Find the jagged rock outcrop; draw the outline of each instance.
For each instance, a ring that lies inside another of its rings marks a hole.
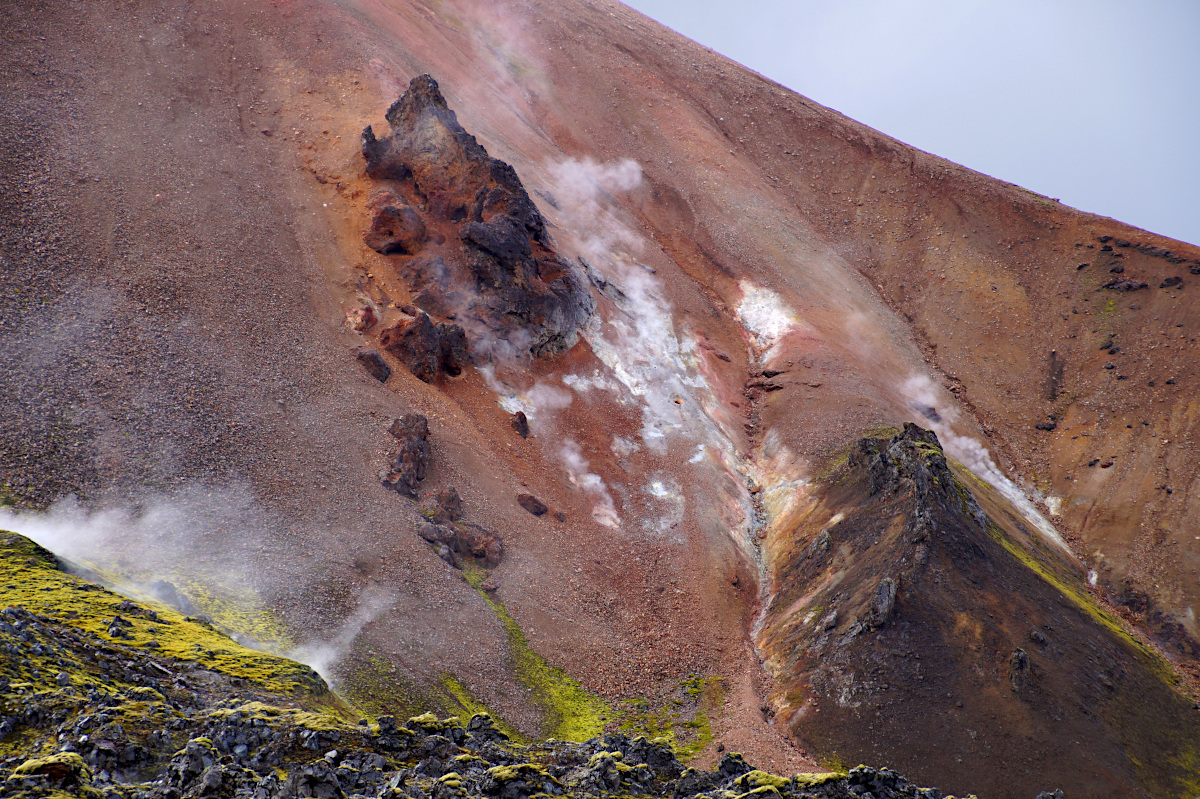
[[[425,382],[434,382],[441,373],[457,377],[469,362],[466,334],[460,325],[446,322],[434,323],[428,314],[420,310],[412,309],[412,315],[383,331],[379,338],[380,346],[401,360],[415,376]]]
[[[916,777],[937,772],[946,789],[1017,798],[1068,784],[1094,797],[1170,796],[1181,790],[1196,759],[1191,743],[1200,732],[1200,719],[1190,699],[1175,689],[1169,665],[1154,651],[1129,635],[1089,591],[1081,567],[1034,531],[1003,497],[946,457],[934,432],[909,424],[895,435],[862,439],[850,445],[847,460],[826,479],[818,503],[798,526],[773,538],[768,546],[773,593],[757,641],[781,689],[772,702],[778,718],[807,744],[845,760],[871,760],[890,749],[894,766]],[[1139,766],[1156,760],[1181,764],[1168,770]],[[981,783],[979,774],[1005,773],[1005,781]]]
[[[456,568],[461,568],[461,563],[457,556],[476,558],[484,568],[494,568],[499,565],[503,555],[503,545],[501,537],[493,531],[468,522],[456,521],[445,523],[422,521],[418,523],[418,534],[421,538],[434,546],[441,558]]]
[[[396,439],[396,443],[389,457],[388,464],[381,476],[383,485],[413,499],[417,499],[419,486],[425,477],[430,454],[428,421],[422,414],[406,414],[400,418],[394,420],[388,431]]]
[[[492,157],[460,124],[430,75],[414,77],[407,91],[386,111],[392,133],[378,139],[370,126],[363,131],[362,148],[368,174],[381,188],[370,202],[371,218],[363,238],[376,252],[414,257],[399,260],[396,267],[408,280],[417,306],[437,317],[454,320],[466,331],[474,358],[532,356],[549,357],[570,348],[595,309],[594,300],[578,267],[556,254],[542,217],[511,166]]]

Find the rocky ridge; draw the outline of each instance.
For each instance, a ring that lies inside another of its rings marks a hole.
[[[902,431],[857,440],[823,481],[822,498],[804,521],[768,544],[775,592],[757,640],[781,686],[772,707],[799,738],[842,758],[869,760],[879,755],[882,741],[901,740],[914,752],[895,765],[918,778],[938,772],[948,788],[972,784],[979,767],[1012,777],[989,788],[995,797],[1019,797],[1029,785],[1068,785],[1093,797],[1190,795],[1200,761],[1194,742],[1200,731],[1200,712],[1166,659],[1142,639],[1129,634],[1089,588],[1079,565],[1030,530],[987,486],[947,458],[935,433],[908,422]]]

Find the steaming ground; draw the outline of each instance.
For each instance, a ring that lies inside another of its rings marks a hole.
[[[113,590],[135,599],[167,601],[159,585],[166,580],[191,604],[176,608],[211,617],[221,629],[245,645],[286,656],[311,666],[336,688],[341,680],[340,666],[364,627],[395,605],[398,597],[379,586],[369,586],[355,599],[353,613],[326,638],[306,639],[279,623],[272,609],[287,604],[286,594],[306,593],[312,586],[300,586],[280,571],[263,568],[268,541],[278,537],[279,521],[258,507],[248,487],[206,488],[191,486],[171,496],[151,496],[134,506],[87,510],[73,497],[61,500],[44,513],[17,513],[0,509],[0,528],[18,532],[66,560],[71,568],[95,577]]]

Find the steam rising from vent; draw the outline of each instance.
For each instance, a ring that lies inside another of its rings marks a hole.
[[[399,602],[395,595],[381,588],[373,586],[364,591],[357,599],[355,611],[330,640],[309,642],[284,653],[287,657],[308,665],[316,671],[333,687],[337,690],[337,676],[334,668],[349,652],[354,641],[366,626],[394,607]]]
[[[921,414],[924,422],[936,433],[945,451],[950,457],[966,466],[972,473],[989,484],[1013,504],[1046,539],[1069,553],[1069,549],[1055,528],[1038,510],[1028,496],[999,469],[984,446],[977,439],[955,433],[951,425],[957,418],[957,409],[939,402],[937,387],[928,376],[916,375],[907,379],[900,388],[901,393],[913,409]]]
[[[56,502],[46,513],[16,513],[0,510],[0,529],[16,531],[82,569],[97,570],[111,589],[139,601],[160,597],[173,604],[180,598],[195,602],[200,612],[212,612],[201,599],[233,602],[240,616],[254,617],[259,595],[298,590],[296,585],[271,585],[271,577],[251,565],[264,556],[256,543],[271,537],[263,532],[279,525],[259,509],[247,487],[238,485],[220,488],[193,486],[165,496],[157,496],[124,506],[88,511],[72,497]],[[225,630],[238,642],[306,662],[330,682],[335,664],[342,658],[363,628],[395,603],[392,595],[370,589],[360,597],[358,609],[331,640],[311,642],[293,649],[283,627]],[[173,599],[164,598],[158,580],[167,580],[181,590]],[[180,607],[181,612],[196,613],[197,609]]]
[[[642,169],[636,161],[627,159],[608,164],[600,164],[589,158],[579,160],[569,159],[550,165],[549,170],[554,182],[554,192],[559,206],[570,218],[571,225],[579,254],[596,263],[609,263],[614,250],[636,253],[641,252],[643,241],[640,237],[617,219],[606,206],[614,200],[614,195],[628,193],[640,187],[642,180]]]
[[[177,579],[199,551],[211,554],[204,562],[223,561],[218,567],[225,582],[243,585],[249,576],[236,566],[236,557],[218,558],[216,553],[230,554],[229,543],[244,538],[248,539],[266,524],[248,489],[238,486],[216,489],[194,485],[167,496],[157,496],[126,506],[87,511],[72,496],[57,502],[44,514],[0,512],[0,527],[16,531],[64,558],[136,577],[162,577]]]
[[[510,385],[496,376],[493,365],[486,365],[478,369],[491,389],[498,395],[500,408],[511,414],[524,412],[534,432],[545,432],[552,427],[556,413],[572,404],[573,397],[570,392],[537,380],[531,388],[521,389]]]
[[[589,471],[590,463],[583,457],[580,445],[572,439],[566,439],[561,448],[559,454],[567,468],[570,482],[593,497],[592,515],[599,523],[615,528],[620,525],[620,518],[617,513],[611,496],[606,485],[600,476]]]

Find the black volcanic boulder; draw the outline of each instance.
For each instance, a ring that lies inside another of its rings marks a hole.
[[[517,501],[520,506],[532,515],[540,517],[548,512],[548,507],[540,500],[536,497],[530,494],[523,493],[518,495]]]
[[[530,429],[528,419],[526,415],[523,411],[517,411],[512,417],[510,424],[513,430],[524,439],[527,439],[530,433]]]
[[[371,376],[381,382],[386,382],[391,374],[391,370],[378,351],[371,348],[360,347],[353,351],[355,357],[363,366]]]
[[[1109,281],[1102,287],[1106,289],[1123,292],[1130,292],[1148,288],[1148,284],[1143,281],[1138,281],[1129,279],[1120,278]]]
[[[445,322],[435,323],[427,313],[417,310],[415,316],[403,320],[382,332],[379,339],[380,346],[394,355],[406,365],[413,375],[425,382],[434,382],[441,373],[458,376],[469,361],[466,335],[460,325]]]
[[[580,267],[557,256],[546,230],[545,223],[512,166],[493,158],[460,124],[430,75],[414,77],[407,91],[386,111],[392,133],[378,139],[370,126],[363,131],[362,146],[367,175],[380,183],[380,192],[372,202],[372,218],[365,235],[368,245],[380,252],[422,256],[401,261],[397,266],[409,281],[415,304],[442,318],[457,320],[470,335],[471,354],[477,359],[523,356],[550,357],[575,345],[579,328],[589,320],[596,306]]]
[[[418,489],[426,474],[430,450],[428,439],[429,431],[427,419],[421,414],[407,414],[395,420],[389,429],[390,434],[397,439],[397,443],[390,456],[388,465],[382,476],[383,485],[412,498],[416,498]]]

